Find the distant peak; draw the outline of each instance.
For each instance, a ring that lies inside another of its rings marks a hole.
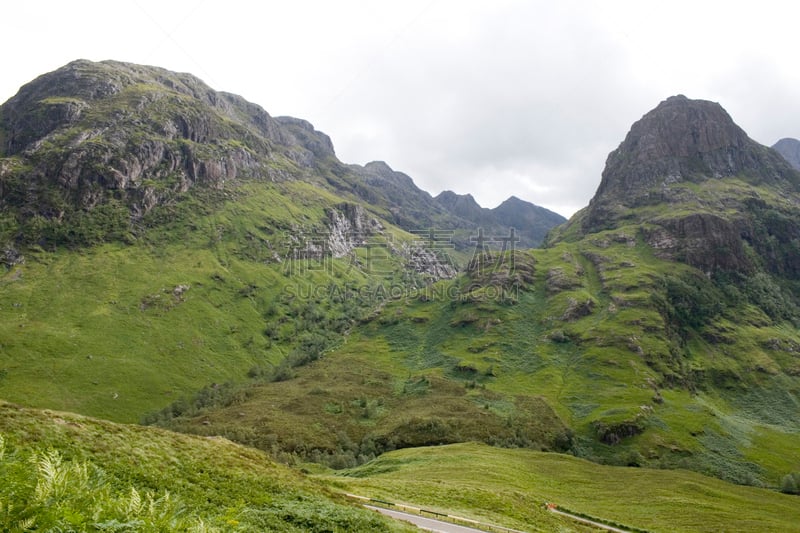
[[[793,168],[800,170],[800,140],[786,137],[779,140],[772,148],[778,152],[785,160],[791,164]]]
[[[512,195],[501,203],[500,206],[508,205],[523,204],[529,204],[534,205],[530,203],[532,202],[528,202],[519,198],[514,195]]]
[[[378,160],[369,162],[365,166],[365,168],[371,170],[376,171],[393,172],[393,170],[385,161]]]
[[[445,190],[434,198],[441,203],[452,205],[457,203],[463,206],[467,206],[481,208],[480,206],[471,194],[459,194],[450,190]]]

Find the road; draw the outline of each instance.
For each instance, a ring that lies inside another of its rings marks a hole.
[[[371,509],[398,520],[403,520],[411,523],[424,530],[440,533],[485,533],[485,531],[458,525],[412,514],[373,506],[369,505],[365,505],[366,508]]]
[[[396,519],[409,522],[424,530],[440,533],[484,533],[488,531],[460,525],[397,510],[392,510],[363,503],[365,507]],[[613,533],[630,533],[629,531],[576,515],[569,512],[560,510],[548,503],[549,511],[576,521]],[[511,533],[523,533],[523,532],[502,527],[484,524],[492,530],[501,530]],[[366,497],[347,494],[353,498],[368,501]],[[460,520],[481,525],[480,523],[464,518],[459,518]],[[410,507],[405,507],[420,513],[421,509]]]

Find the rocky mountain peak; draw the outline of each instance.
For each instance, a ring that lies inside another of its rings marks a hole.
[[[248,178],[284,180],[313,168],[320,161],[335,157],[330,139],[305,121],[288,117],[272,118],[263,108],[234,94],[216,91],[191,74],[172,72],[162,68],[111,61],[93,62],[79,59],[26,84],[0,108],[0,175],[5,185],[0,192],[0,204],[17,210],[21,221],[35,215],[59,222],[76,213],[88,212],[112,199],[121,203],[133,219],[139,220],[156,206],[167,204],[194,187],[221,189],[226,182]]]
[[[390,183],[402,188],[411,189],[416,188],[412,178],[406,174],[392,169],[385,161],[371,161],[363,167],[364,173],[370,177],[373,183]]]
[[[435,197],[435,198],[439,203],[451,210],[466,212],[476,212],[482,209],[482,208],[477,202],[471,194],[459,194],[449,190],[445,190]]]
[[[305,120],[293,117],[281,116],[274,119],[279,123],[289,135],[284,134],[283,138],[284,144],[301,146],[318,158],[335,157],[335,153],[332,142],[329,136],[315,129],[313,125]],[[310,166],[310,162],[305,166]]]
[[[798,188],[797,177],[792,168],[777,154],[749,138],[719,103],[709,101],[689,99],[681,94],[668,98],[633,124],[623,143],[608,156],[600,185],[590,205],[583,229],[590,231],[615,226],[615,221],[624,210],[649,205],[675,201],[670,189],[673,185],[687,182],[698,183],[712,179],[721,179],[734,176],[745,178],[752,183],[770,183],[794,190]]]
[[[677,181],[730,176],[757,165],[758,161],[749,153],[752,143],[743,130],[736,125],[728,114],[718,103],[701,100],[691,100],[682,95],[668,98],[634,124],[620,146],[608,157],[599,194],[616,189],[628,191]]]

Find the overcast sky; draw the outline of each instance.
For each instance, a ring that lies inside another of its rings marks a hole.
[[[37,1],[3,3],[1,102],[9,98],[25,83],[74,59],[116,59],[193,73],[218,90],[237,93],[265,108],[270,114],[302,117],[330,136],[341,161],[362,164],[378,159],[411,176],[417,185],[435,195],[446,189],[472,194],[484,207],[493,207],[512,194],[568,216],[588,203],[599,183],[606,156],[621,143],[631,124],[671,94],[719,101],[752,138],[769,146],[784,136],[800,137],[798,7],[791,1],[589,1],[442,0],[364,1],[285,0],[277,1],[204,0]]]

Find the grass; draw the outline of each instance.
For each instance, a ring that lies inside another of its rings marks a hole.
[[[352,493],[389,501],[427,506],[439,510],[526,531],[553,531],[562,526],[543,510],[543,503],[552,502],[569,510],[626,526],[653,532],[773,531],[778,532],[800,531],[800,512],[796,497],[784,495],[775,491],[735,485],[687,471],[669,471],[603,466],[570,456],[526,450],[499,449],[477,444],[459,444],[448,446],[401,450],[389,453],[364,466],[323,478],[333,486]]]
[[[26,530],[24,524],[73,531],[96,531],[114,527],[116,531],[298,531],[334,532],[355,531],[387,532],[412,530],[360,508],[294,471],[274,463],[263,453],[224,440],[185,436],[154,428],[122,425],[67,413],[26,409],[0,401],[0,424],[4,453],[0,453],[0,470],[3,474],[3,483],[0,487],[0,527],[7,531]]]
[[[551,449],[564,445],[567,429],[547,403],[537,397],[521,396],[504,399],[480,386],[469,387],[434,372],[398,376],[390,361],[371,363],[360,356],[363,345],[358,338],[353,338],[333,357],[327,356],[299,370],[295,379],[249,388],[246,399],[223,408],[206,409],[193,416],[172,420],[166,426],[182,431],[206,435],[224,435],[241,442],[276,453],[286,460],[297,461],[311,460],[342,468],[371,459],[383,451],[404,447],[474,440]]]
[[[370,272],[352,266],[346,258],[318,264],[310,260],[289,260],[294,245],[289,221],[303,216],[310,224],[316,222],[333,199],[326,193],[315,194],[305,185],[253,186],[236,191],[244,201],[226,204],[218,212],[175,221],[131,245],[108,244],[79,251],[27,252],[25,262],[0,276],[0,369],[4,370],[0,391],[7,399],[35,406],[69,410],[129,423],[213,383],[245,381],[248,369],[276,365],[299,344],[301,331],[343,328],[373,304],[357,298],[331,303],[324,294],[307,297],[297,287],[367,286]],[[302,196],[302,204],[291,199]]]
[[[252,386],[246,398],[220,410],[209,409],[169,424],[172,428],[203,434],[221,434],[283,455],[288,460],[316,459],[340,467],[370,459],[376,453],[398,447],[476,440],[497,445],[563,450],[600,463],[690,469],[739,483],[777,487],[783,475],[796,469],[800,457],[791,442],[796,432],[795,378],[782,372],[795,363],[789,348],[798,342],[796,330],[751,311],[739,317],[723,311],[711,314],[698,307],[705,315],[695,328],[678,331],[663,307],[674,304],[652,298],[663,291],[665,279],[692,277],[690,268],[656,259],[637,239],[635,229],[623,229],[594,236],[588,241],[528,253],[529,280],[515,289],[513,301],[485,297],[486,292],[472,289],[470,274],[437,284],[426,291],[386,301],[379,312],[353,330],[347,340],[308,368],[298,369],[295,381]],[[575,303],[593,301],[587,313],[570,316]],[[541,425],[531,424],[527,410],[533,405]],[[496,272],[485,275],[483,289],[498,280]],[[419,396],[401,394],[418,388]],[[725,334],[727,341],[713,340]]]

